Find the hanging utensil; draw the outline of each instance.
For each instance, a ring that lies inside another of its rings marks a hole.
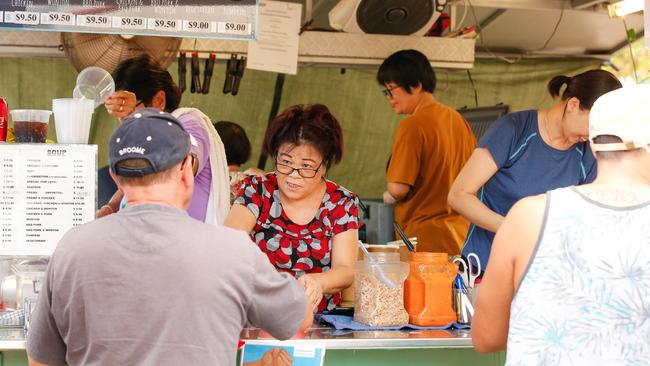
[[[182,51],[181,51],[179,56],[178,63],[178,68],[179,86],[180,92],[183,93],[186,89],[186,53]]]
[[[212,53],[210,53],[209,58],[206,59],[204,71],[204,78],[203,83],[202,94],[208,94],[209,92],[211,82],[211,78],[212,78],[216,54]]]
[[[407,236],[406,236],[401,227],[396,221],[395,222],[394,220],[393,225],[398,234],[407,247],[410,252],[416,252],[416,250],[414,246]]]
[[[231,94],[234,96],[238,94],[239,87],[241,80],[243,77],[244,72],[246,64],[246,57],[242,57],[242,58],[237,60],[235,70],[232,89]]]
[[[191,74],[192,78],[191,87],[191,93],[200,93],[202,89],[201,87],[200,74],[200,70],[198,54],[197,52],[192,52],[191,69]]]
[[[237,56],[234,54],[232,54],[230,59],[227,61],[226,68],[224,84],[223,89],[223,94],[227,94],[231,93],[233,85],[233,79],[236,72],[237,62]]]

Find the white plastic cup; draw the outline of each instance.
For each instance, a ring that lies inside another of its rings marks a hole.
[[[89,135],[92,117],[95,107],[95,103],[92,99],[62,98],[52,100],[52,108],[54,113],[57,143],[87,144],[89,139]]]
[[[94,106],[95,108],[104,103],[107,98],[115,91],[115,84],[110,74],[105,70],[99,67],[92,66],[84,69],[78,74],[76,81],[76,85],[73,91],[73,97],[79,99],[89,99],[94,101]]]

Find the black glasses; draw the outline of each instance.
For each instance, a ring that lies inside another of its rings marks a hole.
[[[402,86],[397,85],[396,86],[384,88],[382,91],[382,92],[386,98],[387,97],[391,99],[393,98],[392,90],[394,90],[401,87]]]
[[[322,162],[318,165],[318,167],[314,169],[310,168],[293,168],[292,166],[280,163],[278,163],[276,159],[276,172],[286,175],[291,175],[296,170],[300,176],[304,178],[313,178],[320,169]]]

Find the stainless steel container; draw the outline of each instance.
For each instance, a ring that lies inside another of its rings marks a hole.
[[[395,239],[395,234],[393,229],[394,213],[394,206],[385,204],[384,204],[382,199],[362,199],[362,201],[368,209],[367,212],[360,212],[362,221],[366,224],[366,239],[364,242],[372,244],[384,244]]]

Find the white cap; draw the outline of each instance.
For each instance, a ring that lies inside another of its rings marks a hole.
[[[589,136],[592,151],[620,151],[644,148],[650,153],[650,96],[650,85],[636,85],[617,89],[603,95],[596,100],[590,112],[589,119]],[[594,138],[601,135],[611,135],[619,137],[623,142],[617,143],[594,143]]]

